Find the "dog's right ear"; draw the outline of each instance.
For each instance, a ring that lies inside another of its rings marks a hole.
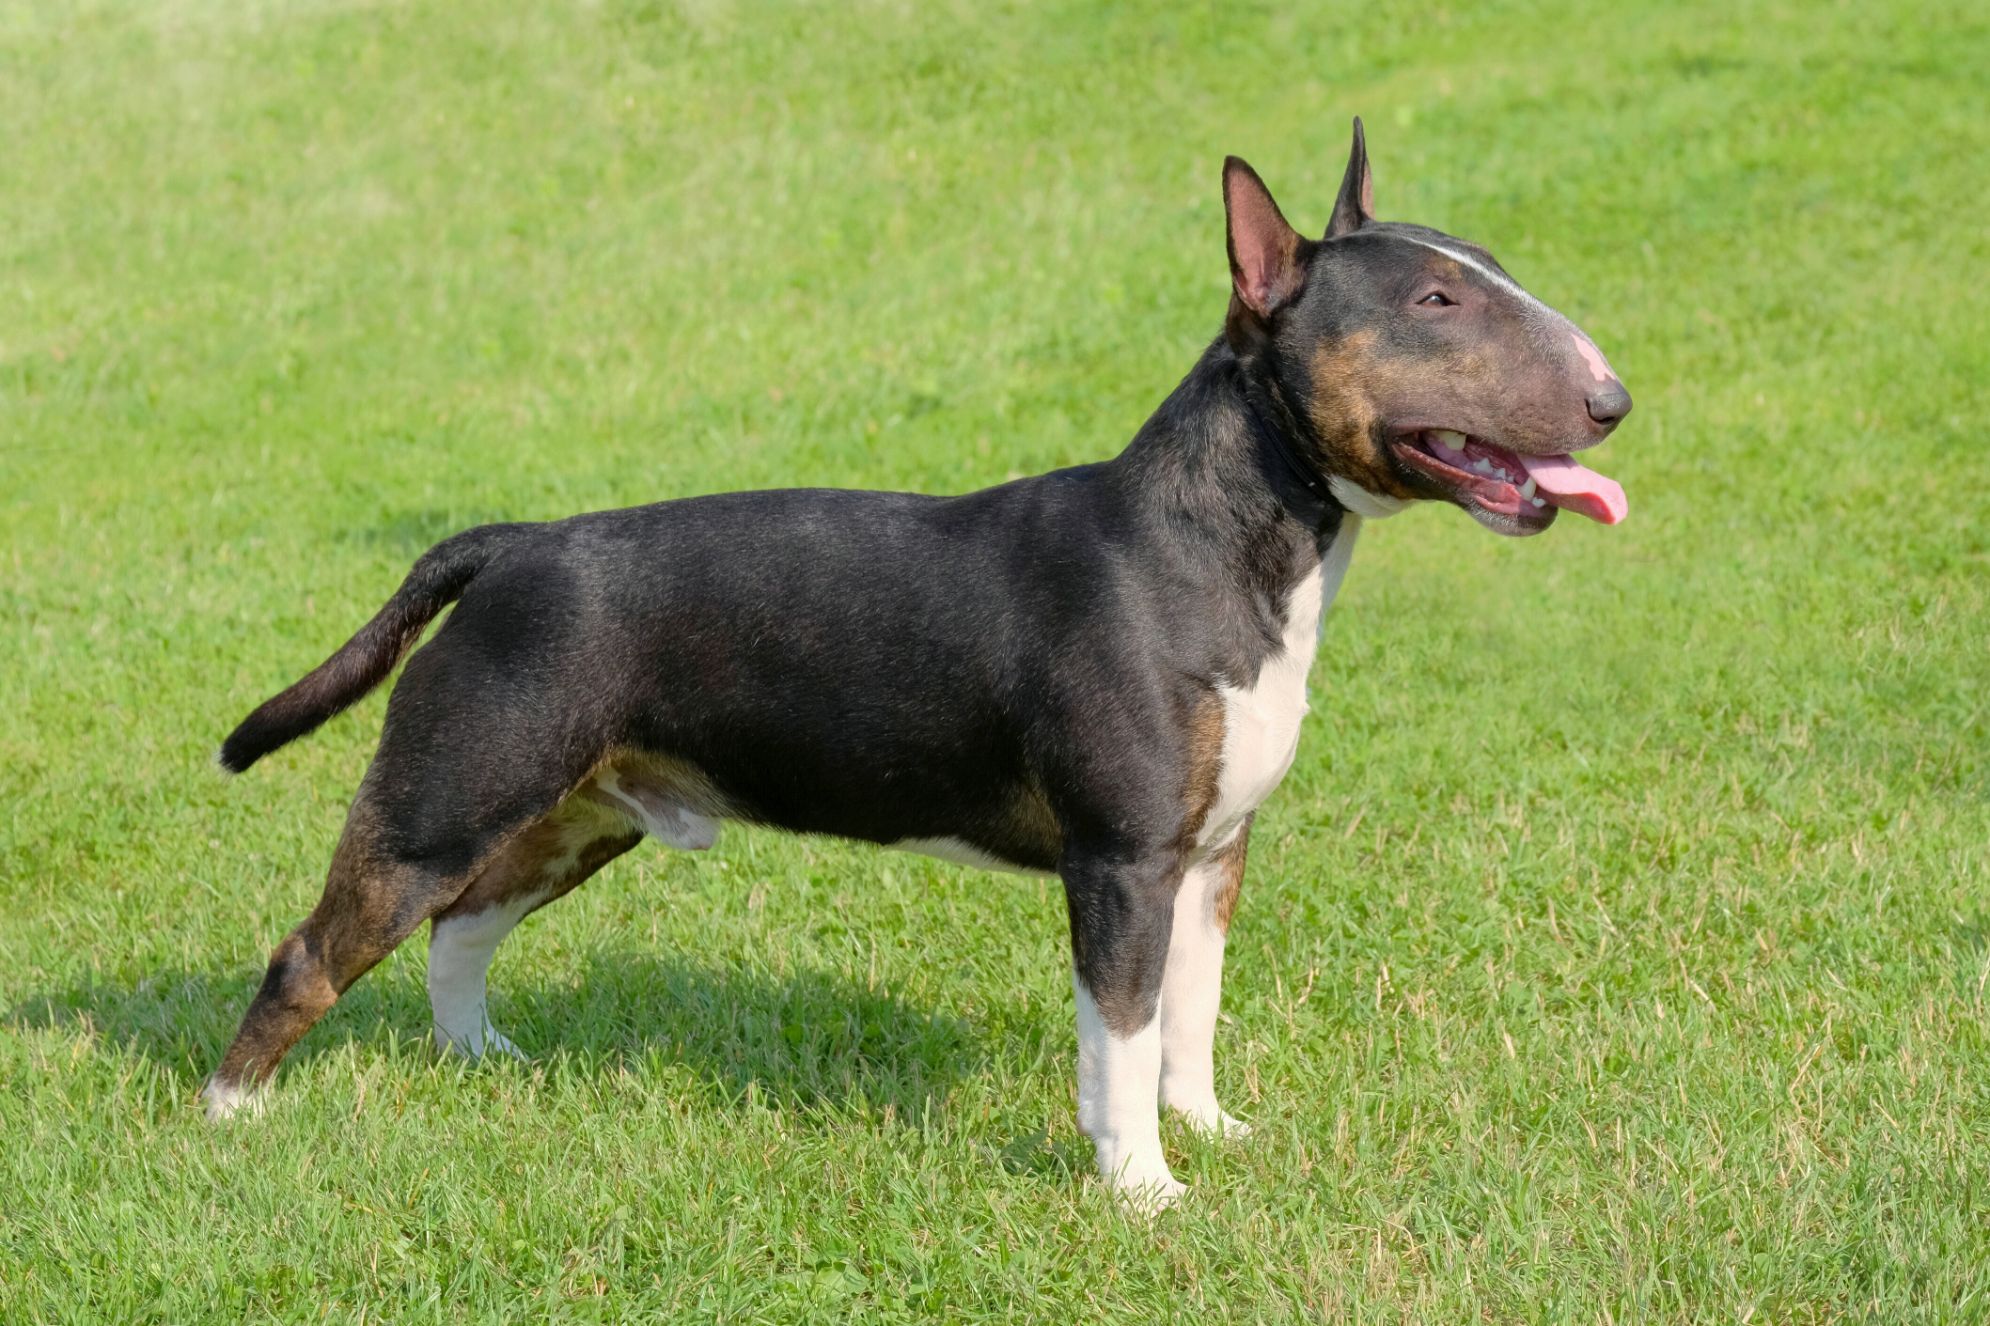
[[[1261,321],[1296,295],[1304,283],[1303,240],[1286,221],[1262,180],[1244,160],[1230,155],[1224,164],[1223,183],[1227,224],[1229,261],[1236,299]]]
[[[1374,219],[1373,179],[1366,150],[1364,129],[1360,117],[1356,116],[1353,121],[1352,144],[1348,165],[1324,238],[1330,240],[1355,231]]]

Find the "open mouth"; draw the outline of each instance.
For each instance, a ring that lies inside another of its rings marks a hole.
[[[1446,490],[1489,526],[1506,533],[1534,533],[1547,527],[1559,509],[1567,509],[1605,524],[1618,524],[1627,513],[1627,497],[1618,483],[1575,462],[1568,454],[1540,455],[1516,452],[1452,430],[1420,429],[1399,434],[1391,444],[1398,457]]]

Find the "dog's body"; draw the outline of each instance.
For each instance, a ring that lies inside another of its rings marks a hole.
[[[820,490],[718,495],[535,525],[484,526],[432,549],[377,618],[326,664],[250,716],[222,750],[235,770],[315,726],[379,682],[449,600],[457,609],[404,670],[317,910],[284,944],[206,1096],[227,1113],[348,985],[428,919],[437,1038],[464,1054],[513,1049],[486,1021],[484,975],[497,944],[524,914],[572,889],[647,834],[682,849],[709,847],[726,819],[874,841],[989,866],[1061,874],[1069,901],[1080,1036],[1080,1123],[1121,1188],[1164,1200],[1177,1190],[1158,1143],[1156,1098],[1211,1130],[1239,1128],[1217,1105],[1211,1061],[1224,938],[1238,896],[1252,816],[1294,757],[1314,647],[1364,516],[1388,515],[1416,497],[1447,496],[1507,533],[1544,528],[1556,504],[1621,516],[1621,499],[1563,453],[1601,437],[1629,405],[1598,419],[1599,354],[1573,327],[1568,347],[1523,318],[1536,373],[1577,382],[1584,417],[1546,445],[1507,450],[1399,421],[1404,406],[1333,387],[1327,377],[1386,362],[1372,327],[1296,325],[1330,279],[1322,255],[1366,234],[1504,299],[1511,282],[1434,232],[1372,225],[1358,128],[1354,161],[1326,243],[1299,241],[1241,162],[1225,169],[1236,293],[1227,330],[1118,458],[954,498]],[[1482,477],[1508,461],[1529,471],[1525,484]],[[1397,386],[1415,414],[1435,393]],[[1416,456],[1391,456],[1407,425]],[[1484,353],[1459,372],[1487,377]],[[1464,401],[1467,419],[1500,407]]]

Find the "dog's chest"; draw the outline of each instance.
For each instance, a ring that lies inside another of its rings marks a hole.
[[[1207,852],[1227,843],[1238,827],[1281,782],[1296,754],[1302,720],[1309,709],[1307,681],[1320,638],[1322,621],[1344,579],[1361,519],[1349,512],[1317,570],[1293,589],[1288,604],[1280,648],[1265,660],[1248,686],[1221,686],[1218,691],[1224,707],[1224,729],[1216,799],[1199,836],[1198,848]]]

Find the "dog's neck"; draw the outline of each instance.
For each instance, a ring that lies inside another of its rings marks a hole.
[[[1341,531],[1346,511],[1333,494],[1328,477],[1311,472],[1292,433],[1293,421],[1276,391],[1219,338],[1143,426],[1114,465],[1127,477],[1135,502],[1208,544],[1253,589],[1281,599],[1296,580],[1312,572]]]

